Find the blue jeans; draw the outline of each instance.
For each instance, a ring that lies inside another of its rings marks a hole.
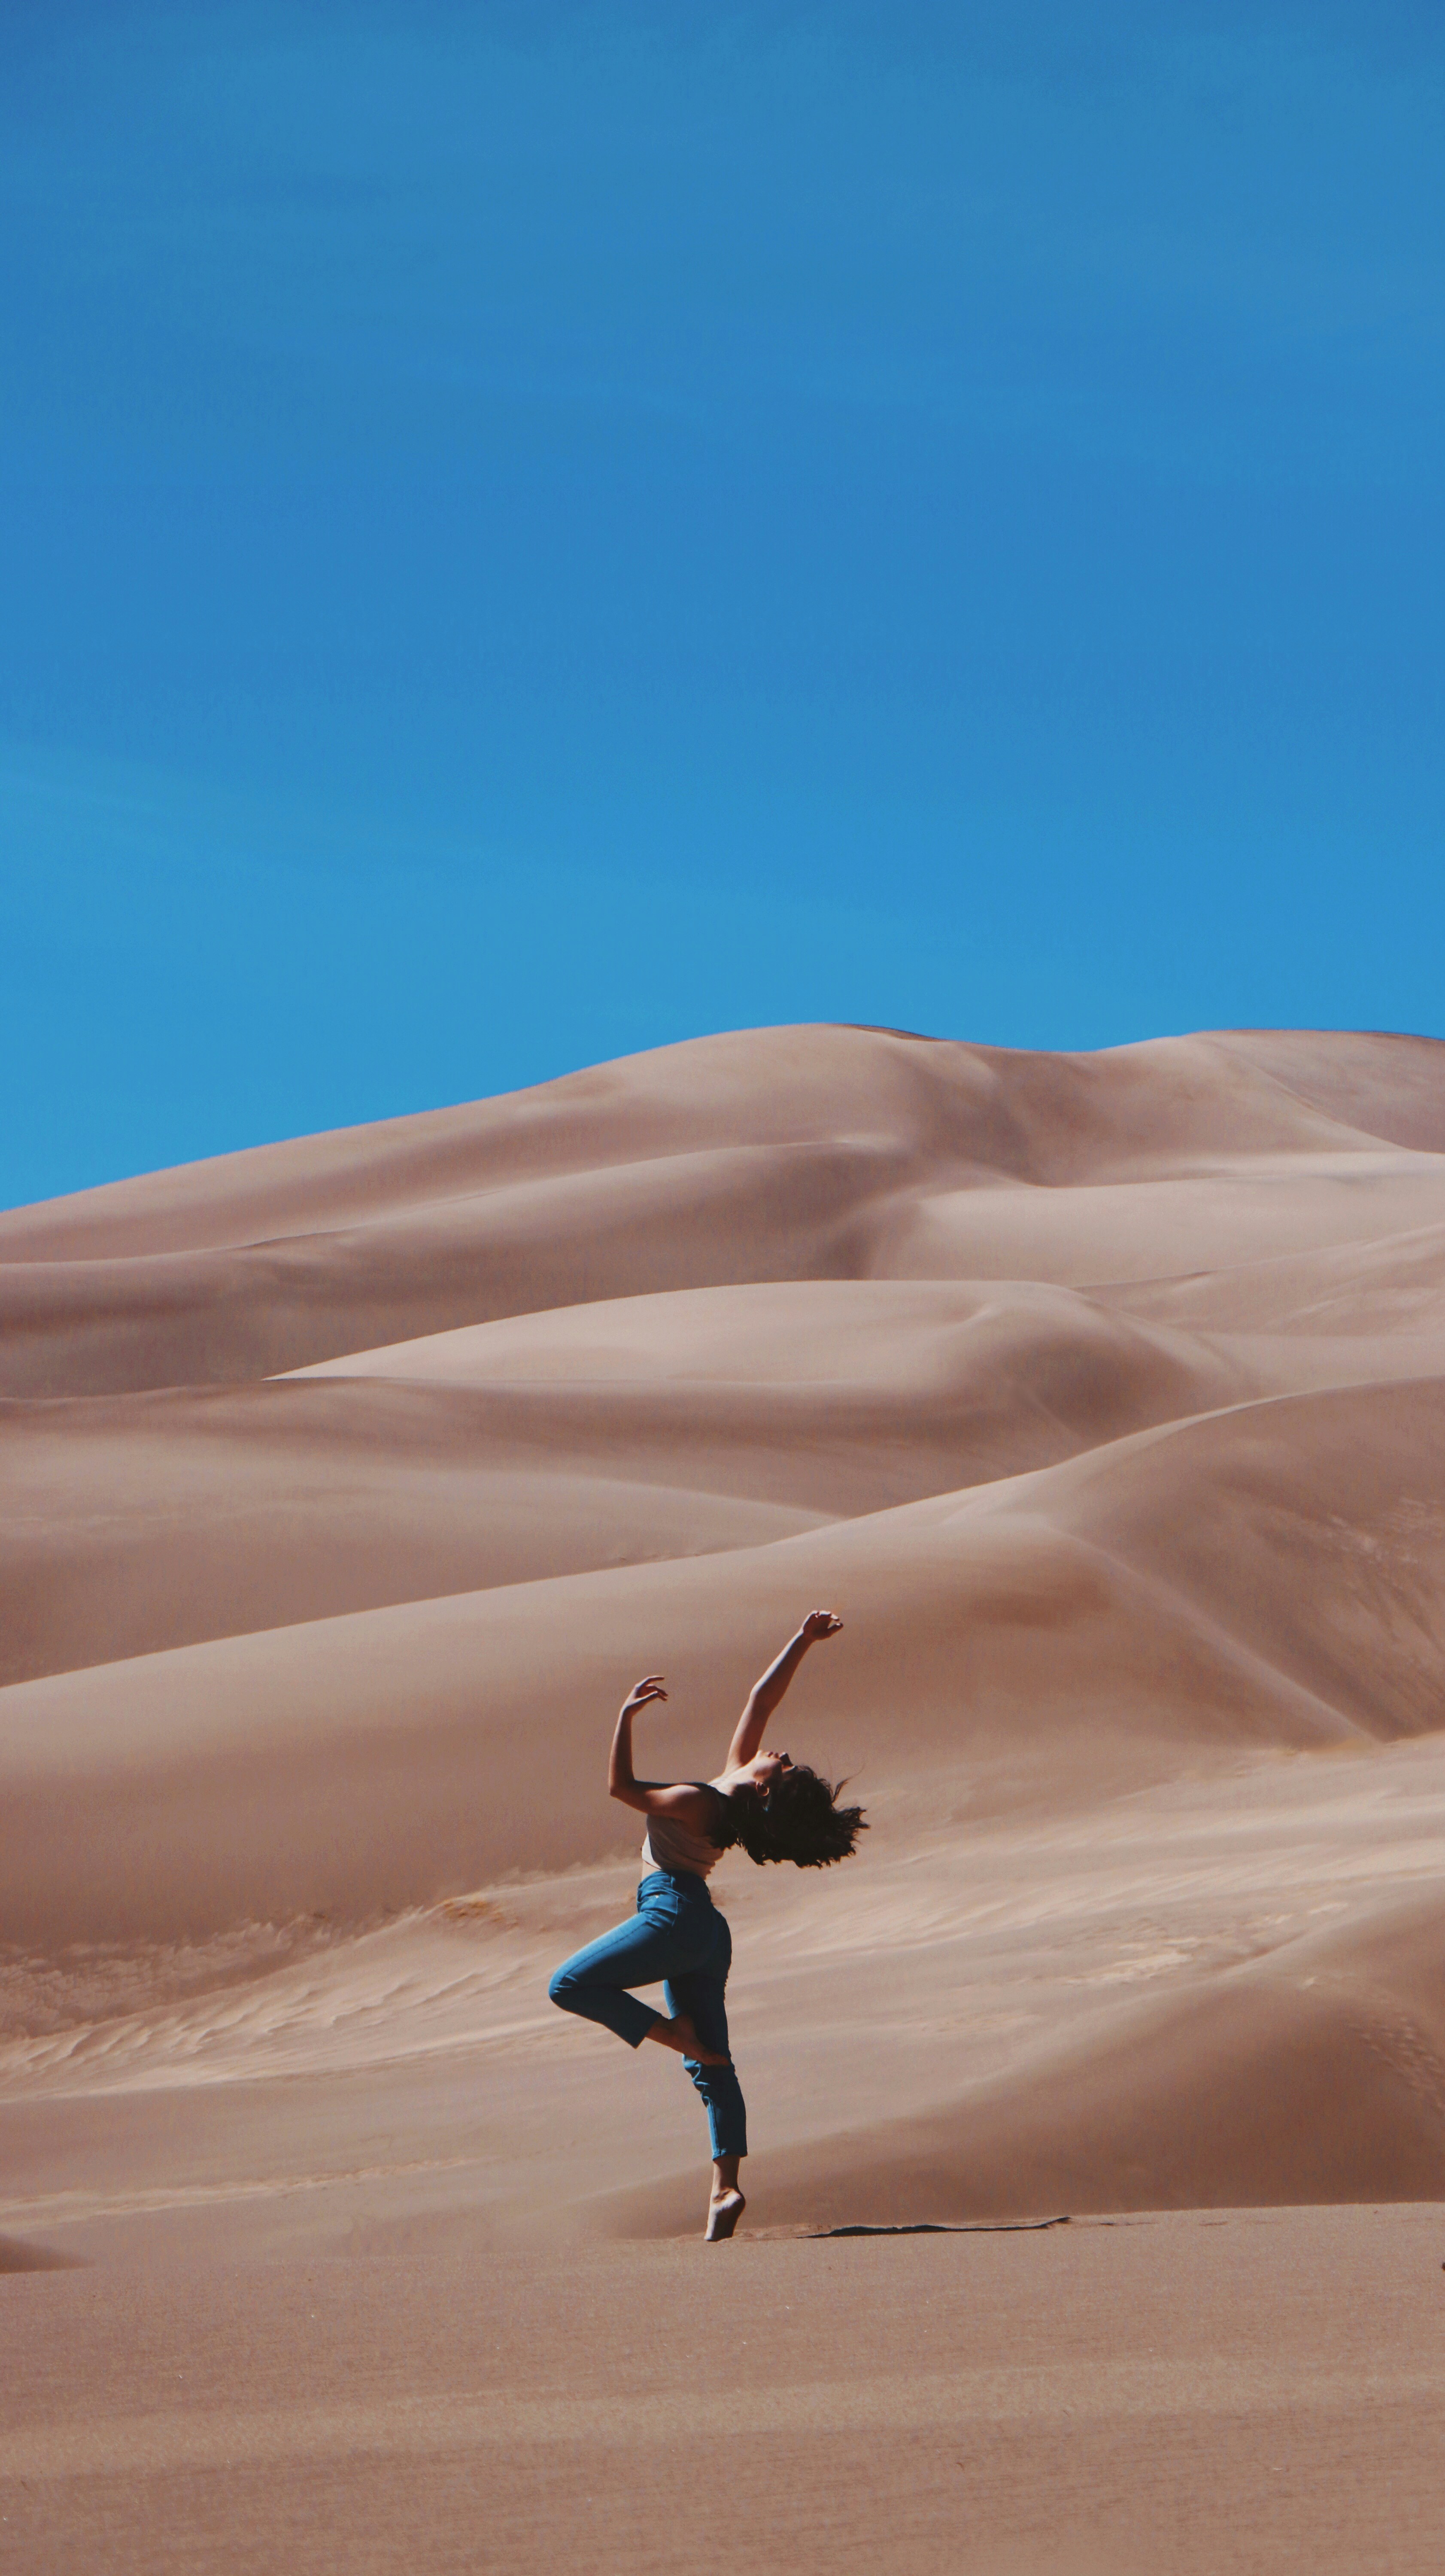
[[[557,2006],[608,2027],[635,2049],[658,2017],[656,2010],[638,2001],[628,1989],[664,1981],[668,2015],[687,2014],[703,2046],[723,2052],[729,2049],[724,1990],[731,1962],[731,1934],[726,1918],[715,1909],[705,1881],[694,1873],[656,1871],[637,1888],[636,1914],[568,1959],[551,1978],[548,1995]],[[707,2109],[714,2157],[747,2154],[745,2106],[733,2065],[711,2066],[686,2058],[683,2063]]]

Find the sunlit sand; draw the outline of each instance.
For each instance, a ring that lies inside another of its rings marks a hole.
[[[844,1028],[698,1040],[497,1101],[241,1155],[0,1217],[1,1707],[0,2272],[12,2351],[0,2466],[26,2565],[540,2567],[663,2568],[694,2464],[740,2402],[756,2409],[729,2567],[1077,2570],[1433,2569],[1445,2171],[1445,1046],[1404,1038],[1244,1033],[1051,1058]],[[866,1803],[866,1847],[836,1871],[759,1871],[734,1852],[713,1883],[735,1932],[729,2022],[751,2112],[746,2219],[723,2251],[700,2248],[707,2132],[680,2068],[550,2010],[548,1970],[629,1906],[641,1828],[604,1791],[610,1718],[636,1671],[665,1669],[672,1697],[638,1731],[659,1776],[715,1771],[748,1682],[815,1600],[847,1624],[793,1685],[786,1741]],[[813,2241],[822,2230],[927,2226],[979,2233]]]

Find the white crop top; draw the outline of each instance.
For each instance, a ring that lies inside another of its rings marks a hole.
[[[650,1816],[641,1856],[649,1869],[696,1874],[705,1881],[722,1856],[722,1849],[710,1840],[690,1830],[674,1816],[654,1813]]]

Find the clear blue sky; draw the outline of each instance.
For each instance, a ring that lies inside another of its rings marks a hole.
[[[1090,1046],[1207,1024],[1444,1026],[1445,11],[1400,0],[852,0],[728,7],[725,0],[250,0],[9,0],[0,20],[4,388],[0,427],[0,830],[4,830],[2,1203],[277,1136],[468,1098],[695,1032],[786,1019],[859,1019],[1020,1045]]]

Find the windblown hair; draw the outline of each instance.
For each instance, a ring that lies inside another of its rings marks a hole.
[[[853,1855],[859,1832],[868,1829],[861,1806],[839,1807],[836,1802],[847,1783],[831,1783],[806,1765],[798,1765],[779,1776],[765,1794],[750,1786],[725,1794],[722,1803],[727,1815],[718,1817],[719,1847],[741,1846],[756,1864],[790,1861],[800,1867],[822,1867]]]

